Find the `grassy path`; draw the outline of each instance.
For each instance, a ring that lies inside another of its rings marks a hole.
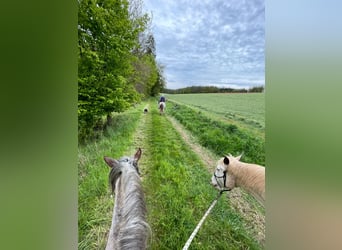
[[[209,184],[210,174],[206,168],[208,164],[203,163],[197,152],[192,150],[184,140],[184,134],[180,134],[178,130],[174,128],[174,124],[165,116],[160,116],[156,107],[150,102],[149,113],[143,116],[136,132],[134,144],[143,148],[143,156],[140,163],[148,211],[148,218],[152,231],[150,249],[181,249],[217,193]],[[217,205],[195,238],[190,249],[260,249],[261,247],[246,229],[243,218],[222,199]]]

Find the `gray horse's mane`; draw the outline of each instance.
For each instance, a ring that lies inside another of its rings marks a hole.
[[[116,168],[111,168],[111,170],[109,174],[109,180],[111,187],[112,193],[116,192],[115,191],[115,184],[118,179],[121,175],[122,171],[122,167],[120,164],[120,167]]]
[[[111,230],[106,249],[146,249],[147,245],[147,240],[150,233],[150,228],[146,221],[146,215],[147,213],[145,204],[144,195],[141,185],[141,181],[138,172],[137,166],[122,164],[120,162],[120,166],[112,168],[109,175],[109,180],[111,184],[112,192],[115,192],[115,203]]]

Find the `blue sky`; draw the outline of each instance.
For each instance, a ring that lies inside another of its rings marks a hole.
[[[157,61],[165,66],[165,75],[167,83],[167,88],[173,89],[196,85],[212,85],[220,87],[247,88],[265,84],[265,61],[264,57],[265,37],[265,15],[264,0],[144,0],[145,11],[153,14],[152,29],[156,44]]]

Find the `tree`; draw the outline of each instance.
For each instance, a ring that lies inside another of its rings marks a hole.
[[[155,42],[154,37],[150,30],[145,30],[147,31],[139,33],[140,49],[133,51],[136,57],[133,63],[134,71],[133,77],[131,79],[135,86],[138,92],[145,97],[157,95],[165,84],[163,76],[162,77],[163,71],[159,66],[156,61],[156,53]]]
[[[152,58],[156,58],[156,53],[155,42],[154,37],[152,33],[149,33],[147,36],[146,40],[144,40],[143,49],[144,49],[144,53],[150,55],[154,57]]]
[[[126,0],[78,0],[79,11],[78,16],[78,62],[79,68],[78,85],[78,106],[79,132],[82,134],[89,132],[95,125],[97,121],[105,115],[109,116],[112,111],[119,112],[126,110],[131,104],[139,100],[139,96],[136,92],[132,84],[129,80],[132,74],[134,69],[132,65],[134,58],[132,51],[139,46],[138,36],[140,32],[144,31],[149,18],[145,15],[132,17],[129,11],[129,2]]]
[[[264,86],[256,86],[251,88],[247,91],[250,92],[260,92],[260,93],[264,91]]]
[[[152,87],[151,91],[151,95],[154,96],[158,95],[166,86],[166,81],[164,75],[164,70],[165,66],[159,63],[157,63],[157,80],[153,86]]]

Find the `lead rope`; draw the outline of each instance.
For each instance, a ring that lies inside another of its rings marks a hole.
[[[224,191],[230,191],[228,190],[221,190],[218,195],[212,203],[200,221],[191,235],[184,246],[182,250],[187,250],[189,247],[192,241],[196,235],[202,225],[204,221],[216,204],[218,200]]]

